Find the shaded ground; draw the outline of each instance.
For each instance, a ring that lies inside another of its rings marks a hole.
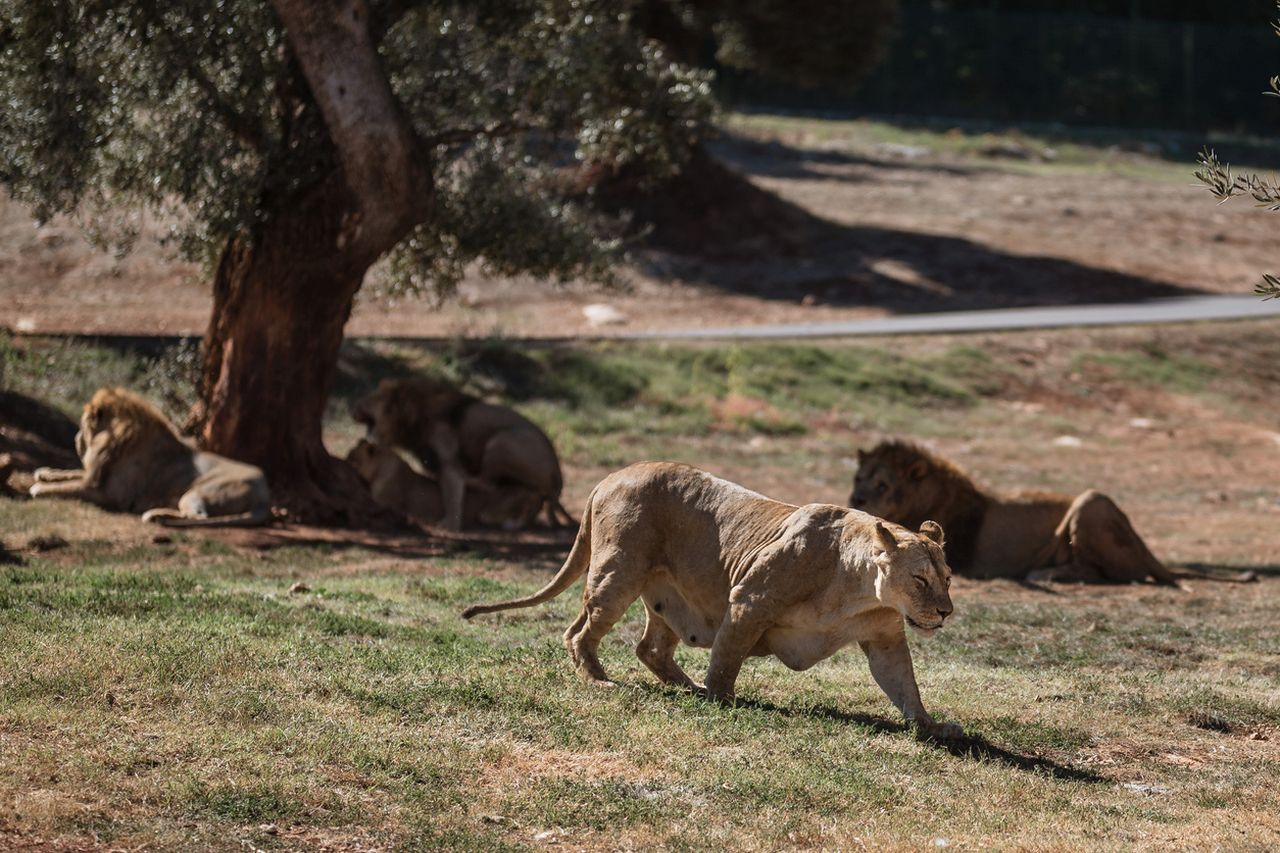
[[[1218,206],[1190,178],[1191,164],[1171,163],[1131,152],[1081,146],[1055,149],[1051,163],[1035,139],[995,137],[985,142],[961,135],[902,131],[874,123],[756,118],[734,119],[732,134],[714,145],[715,153],[818,223],[790,256],[763,255],[747,245],[734,257],[698,260],[672,255],[640,255],[630,269],[628,292],[609,292],[581,282],[562,287],[526,280],[468,278],[457,301],[436,309],[423,300],[385,306],[368,297],[358,307],[349,330],[356,335],[449,336],[565,336],[669,328],[778,322],[815,322],[896,312],[1125,300],[1199,292],[1248,292],[1269,262],[1274,222],[1245,204]],[[152,239],[123,261],[89,250],[70,223],[59,222],[37,229],[21,206],[3,200],[0,210],[0,327],[39,331],[200,334],[210,305],[198,269],[168,262]],[[593,327],[581,308],[604,301],[627,317],[625,325]]]

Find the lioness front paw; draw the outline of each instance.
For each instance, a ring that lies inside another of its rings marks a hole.
[[[30,486],[28,490],[29,496],[33,498],[37,497],[41,494],[46,491],[48,487],[46,483],[37,481],[37,482]]]
[[[37,483],[44,482],[51,480],[52,478],[51,474],[55,469],[48,467],[40,467],[34,470],[33,475],[34,478]]]

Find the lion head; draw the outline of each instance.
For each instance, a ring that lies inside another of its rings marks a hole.
[[[185,449],[185,444],[169,420],[153,405],[138,395],[119,387],[105,387],[98,390],[84,408],[75,441],[77,452],[83,460],[90,445],[100,433],[109,433],[108,444],[117,450],[134,444],[145,444],[158,450],[170,448]]]
[[[881,602],[896,609],[916,632],[928,637],[941,626],[954,609],[949,593],[952,572],[947,563],[944,552],[944,537],[942,529],[936,522],[926,521],[921,524],[918,535],[898,525],[877,520],[873,524],[880,553],[875,559],[880,570],[877,582],[877,596]]]
[[[398,378],[383,380],[372,394],[357,402],[352,409],[353,419],[366,427],[368,439],[380,444],[395,445],[416,436],[430,420],[442,417],[469,397],[448,381],[432,378]]]
[[[976,487],[956,466],[916,445],[899,441],[881,442],[870,451],[858,450],[858,464],[849,501],[851,507],[903,525],[915,526],[930,518],[941,519],[944,524],[949,522],[956,504],[977,494]]]

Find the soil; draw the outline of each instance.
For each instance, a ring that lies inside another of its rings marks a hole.
[[[348,329],[353,335],[557,337],[731,324],[822,321],[900,312],[1103,301],[1197,293],[1247,292],[1271,260],[1275,219],[1247,204],[1214,205],[1209,194],[1169,166],[1134,155],[1120,167],[1034,167],[945,150],[899,155],[892,146],[862,147],[794,134],[722,140],[714,152],[757,183],[820,220],[803,252],[791,257],[744,247],[740,257],[712,259],[669,254],[640,256],[627,272],[633,286],[625,294],[577,281],[561,287],[524,279],[467,278],[456,301],[436,309],[423,300],[391,305],[362,301]],[[1040,332],[965,336],[963,343],[986,350],[997,360],[1036,365],[1037,379],[1000,391],[980,418],[928,443],[997,489],[1048,488],[1074,494],[1090,486],[1112,493],[1159,556],[1171,562],[1262,568],[1275,573],[1276,524],[1280,521],[1280,409],[1274,323],[1258,322],[1167,329]],[[0,198],[0,327],[43,333],[201,334],[210,302],[197,268],[169,261],[155,239],[143,239],[134,253],[120,260],[91,249],[68,220],[36,227],[23,206]],[[784,500],[842,502],[848,493],[855,449],[881,439],[850,411],[796,439],[718,435],[681,439],[680,457]],[[1226,405],[1099,375],[1076,375],[1064,361],[1081,348],[1115,346],[1156,343],[1165,351],[1217,357],[1226,375],[1257,364],[1256,399]],[[569,543],[566,537],[536,532],[458,545],[430,542],[363,542],[371,550],[422,547],[424,556],[451,553],[454,546],[551,569]],[[288,527],[271,531],[215,533],[247,548],[330,537],[346,540],[350,533]],[[567,464],[565,503],[575,514],[606,467]],[[904,352],[953,347],[958,338],[881,338],[876,346]],[[621,325],[592,326],[582,307],[605,301],[627,318]]]
[[[1136,154],[1083,166],[1012,164],[992,155],[817,139],[802,132],[781,132],[728,138],[713,145],[716,156],[795,209],[780,226],[794,251],[777,252],[778,240],[744,241],[732,257],[636,251],[624,271],[622,290],[576,281],[561,285],[521,278],[490,278],[477,269],[461,284],[457,298],[437,307],[424,298],[390,303],[361,298],[347,330],[351,336],[471,337],[559,337],[779,322],[820,322],[906,312],[1113,301],[1202,293],[1247,293],[1270,262],[1275,220],[1246,203],[1217,206],[1186,170]],[[161,243],[162,224],[145,222],[135,251],[121,259],[88,246],[74,222],[62,219],[37,227],[24,205],[0,197],[0,325],[19,332],[202,335],[211,303],[205,270],[173,261]],[[593,323],[582,309],[603,302],[614,309],[613,322]],[[812,223],[805,235],[792,235],[798,221]]]

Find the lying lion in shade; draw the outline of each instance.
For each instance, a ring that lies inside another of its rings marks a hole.
[[[559,572],[542,590],[525,598],[467,608],[464,618],[501,610],[532,606],[558,596],[586,573],[582,612],[563,637],[579,673],[592,685],[612,686],[596,653],[600,641],[638,597],[644,601],[648,621],[636,650],[641,661],[665,684],[700,690],[719,701],[732,699],[739,670],[748,656],[775,655],[792,670],[805,670],[855,641],[866,654],[874,679],[908,720],[927,736],[954,737],[962,734],[959,725],[935,722],[921,703],[903,622],[927,637],[941,626],[953,610],[941,528],[930,520],[922,523],[918,534],[857,511],[818,503],[798,507],[773,500],[683,464],[657,462],[632,465],[605,478],[591,493],[573,549]],[[712,650],[705,689],[694,683],[675,661],[674,651],[681,642]]]
[[[438,477],[445,508],[443,525],[457,531],[464,524],[465,492],[479,482],[501,487],[522,486],[532,490],[541,497],[538,509],[545,508],[548,523],[552,526],[574,522],[560,502],[564,479],[553,443],[540,428],[511,408],[485,402],[442,380],[430,378],[384,379],[373,394],[354,405],[353,417],[368,428],[367,439],[381,446],[407,450],[419,459],[426,470]]]
[[[59,497],[84,500],[111,510],[141,513],[143,521],[178,527],[247,525],[263,524],[271,520],[270,493],[261,468],[198,450],[181,437],[171,422],[145,399],[122,388],[99,388],[84,409],[74,445],[83,467],[76,469],[37,468],[30,494],[33,498]]]
[[[909,527],[927,518],[938,520],[948,532],[947,559],[956,573],[977,578],[1007,578],[1095,583],[1155,582],[1175,586],[1182,577],[1241,583],[1256,580],[1255,573],[1217,574],[1165,567],[1151,552],[1113,499],[1092,489],[1075,496],[1036,492],[1001,495],[981,489],[953,463],[916,445],[900,441],[886,441],[869,451],[858,450],[858,467],[849,501],[852,507]]]
[[[382,447],[362,439],[349,452],[346,459],[367,483],[374,501],[380,505],[393,509],[420,523],[433,524],[440,522],[445,513],[439,481],[418,472],[393,449]],[[483,483],[471,483],[465,493],[462,520],[466,526],[484,526],[513,530],[526,528],[543,505],[543,499],[533,490],[523,486],[493,487]]]

